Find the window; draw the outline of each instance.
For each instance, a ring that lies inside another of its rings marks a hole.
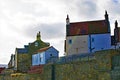
[[[35,42],[35,46],[38,46],[38,42]]]
[[[70,38],[69,43],[70,44],[72,44],[72,40]]]
[[[41,56],[40,58],[40,63],[41,61]]]
[[[94,38],[92,38],[92,42],[94,42]]]
[[[50,58],[51,57],[54,55],[50,54]]]

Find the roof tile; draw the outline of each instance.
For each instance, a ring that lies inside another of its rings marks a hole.
[[[98,21],[90,21],[82,22],[78,22],[70,23],[70,26],[67,27],[67,36],[81,35],[95,34],[104,33],[108,33],[109,32],[108,29],[108,25],[106,21],[104,20],[100,20]]]

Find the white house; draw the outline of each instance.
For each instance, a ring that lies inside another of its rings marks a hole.
[[[111,47],[111,36],[110,29],[109,18],[106,10],[105,15],[105,19],[103,20],[90,21],[78,22],[70,22],[69,16],[67,14],[66,23],[66,33],[65,48],[65,55],[71,55],[76,54],[89,53],[97,51],[102,50],[110,49]]]

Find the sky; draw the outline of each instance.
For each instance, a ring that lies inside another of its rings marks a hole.
[[[48,42],[53,46],[59,51],[59,55],[62,56],[64,55],[64,46],[66,23],[66,18],[67,14],[68,14],[70,18],[70,22],[90,21],[97,20],[102,20],[106,18],[104,18],[105,10],[107,10],[109,17],[111,28],[111,34],[113,34],[114,24],[115,20],[117,20],[119,26],[120,18],[120,1],[118,0],[0,0],[0,64],[8,64],[11,54],[15,54],[15,48],[22,48],[29,43],[35,41],[37,32],[40,31],[41,33],[41,38],[44,42]]]

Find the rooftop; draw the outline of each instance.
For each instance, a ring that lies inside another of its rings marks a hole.
[[[82,35],[95,34],[105,33],[109,33],[109,29],[108,24],[106,20],[98,20],[96,21],[90,21],[80,22],[76,22],[70,23],[70,24],[67,28],[68,32],[67,30],[67,36],[73,36],[78,35]]]

